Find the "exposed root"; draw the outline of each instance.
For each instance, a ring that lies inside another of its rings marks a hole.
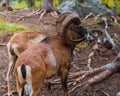
[[[54,18],[58,18],[58,13],[56,11],[52,11],[51,13],[50,11],[51,16],[56,17]]]
[[[82,86],[87,86],[98,83],[99,82],[100,82],[113,74],[119,71],[120,69],[120,56],[118,55],[119,56],[114,59],[112,63],[109,63],[101,67],[100,67],[87,71],[80,72],[72,73],[69,74],[69,78],[73,78],[78,77],[76,80],[76,82],[77,86],[76,86],[69,91],[69,93],[70,93],[76,89]],[[94,76],[80,84],[77,84],[79,81],[89,76],[91,76],[92,75],[96,75]]]
[[[25,20],[23,19],[36,15],[38,14],[36,14],[39,10],[35,11],[33,11],[33,12],[27,15],[19,17],[17,20],[18,21],[22,20],[23,21]]]
[[[40,22],[44,15],[48,14],[46,13],[51,13],[49,14],[55,18],[58,18],[58,13],[54,10],[50,10],[50,11],[47,9],[41,8],[41,9],[33,12],[25,16],[22,16],[17,19],[17,21],[22,20],[24,21],[25,18],[31,17],[37,15],[39,15],[39,19],[38,19]]]
[[[103,71],[105,69],[103,67],[99,67],[91,70],[85,71],[80,71],[73,73],[69,73],[68,78],[73,79],[71,78],[81,77],[79,76],[84,77],[83,79],[88,76],[92,75],[99,72]]]
[[[47,10],[45,9],[41,10],[37,13],[40,15],[39,20],[40,21],[47,12]]]

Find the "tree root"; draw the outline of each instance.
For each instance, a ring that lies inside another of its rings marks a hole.
[[[70,90],[69,89],[69,93],[70,93],[76,89],[82,86],[87,86],[98,83],[107,78],[113,74],[119,71],[120,69],[120,56],[118,55],[119,56],[114,59],[112,63],[109,63],[101,67],[100,67],[87,71],[78,72],[74,73],[70,73],[69,76],[70,79],[77,77],[79,77],[75,80],[74,84],[76,81],[77,86],[76,86]],[[92,75],[96,75],[94,76],[89,79],[78,85],[77,83],[81,80],[82,80],[87,77]]]
[[[17,21],[23,20],[23,22],[25,18],[31,17],[36,15],[40,15],[38,20],[39,20],[40,22],[43,17],[44,16],[46,15],[44,14],[51,13],[49,14],[55,18],[59,17],[58,16],[58,15],[57,11],[51,9],[50,11],[47,9],[41,8],[41,9],[33,12],[25,16],[22,16],[17,19]]]

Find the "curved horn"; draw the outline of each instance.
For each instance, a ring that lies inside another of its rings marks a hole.
[[[66,37],[66,32],[67,34],[68,28],[72,25],[79,26],[80,22],[81,24],[79,16],[76,14],[70,14],[70,15],[66,17],[62,23],[62,35],[63,41],[64,39],[66,43],[70,44],[74,44],[79,43],[79,42],[84,40],[86,38],[82,38],[75,40],[71,39]]]
[[[80,20],[79,16],[76,14],[69,14],[69,16],[67,16],[63,22],[62,23],[62,24],[64,28],[63,30],[67,28],[72,24],[79,25],[81,23]]]
[[[65,12],[67,13],[60,14],[56,22],[56,30],[57,32],[61,32],[61,25],[63,21],[67,16],[71,14],[70,12]]]

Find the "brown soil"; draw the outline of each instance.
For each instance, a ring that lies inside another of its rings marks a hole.
[[[16,12],[12,13],[11,12],[5,13],[7,14],[3,16],[7,21],[11,22],[15,22],[19,24],[25,25],[35,30],[39,31],[44,34],[48,36],[54,34],[56,34],[55,27],[55,23],[56,19],[52,17],[48,14],[42,19],[41,24],[38,20],[39,16],[34,16],[27,18],[24,19],[24,21],[17,21],[18,17],[28,14],[30,11],[17,10]],[[119,73],[115,73],[117,74],[114,74],[110,77],[101,82],[91,86],[84,88],[82,87],[77,89],[71,93],[70,92],[70,96],[115,96],[116,93],[120,91],[120,75]],[[8,57],[7,50],[6,46],[2,45],[0,47],[0,96],[7,92],[6,76],[8,65]],[[116,55],[116,53],[108,49],[107,49],[102,45],[100,45],[100,47],[96,52],[92,61],[92,63],[91,67],[94,68],[104,65],[111,62],[115,57]],[[91,43],[89,43],[88,47],[81,49],[77,52],[77,56],[75,56],[73,62],[72,62],[75,66],[79,67],[79,70],[88,70],[87,65],[87,59],[85,59],[89,54],[90,50],[94,44],[92,41]],[[115,42],[119,42],[120,41],[119,36],[120,38],[120,26],[111,26],[110,25],[109,32],[113,38],[114,37]],[[63,94],[62,89],[60,85],[53,85],[52,88],[52,96],[63,96]],[[7,44],[8,41],[12,35],[10,34],[6,34],[4,35],[0,35],[0,44]],[[13,86],[12,85],[12,90],[16,90],[15,84],[15,80],[14,77],[12,82],[11,82]],[[72,66],[70,71],[74,71],[73,72],[77,71],[76,68]],[[70,90],[74,87],[76,87],[73,85],[68,87],[68,90]],[[45,94],[44,93],[44,86],[41,94]],[[117,35],[117,36],[115,35],[116,33]],[[43,96],[45,95],[41,95]]]

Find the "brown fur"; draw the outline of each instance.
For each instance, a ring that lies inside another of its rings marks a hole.
[[[16,33],[14,34],[9,41],[7,45],[9,58],[9,66],[7,75],[8,85],[8,94],[12,94],[10,92],[11,87],[10,89],[11,86],[10,85],[10,76],[14,67],[14,65],[17,59],[17,56],[18,58],[20,54],[28,48],[38,43],[46,37],[44,35],[39,33],[40,32],[36,32],[31,30],[27,30],[22,32]],[[14,47],[15,46],[17,47]]]
[[[59,69],[61,76],[62,80],[64,80],[64,79],[68,73],[68,67],[72,59],[72,50],[73,50],[72,46],[69,46],[64,44],[59,36],[53,36],[49,38],[48,38],[46,42],[43,42],[36,45],[28,49],[20,55],[20,56],[17,61],[15,65],[15,69],[14,71],[16,75],[16,79],[19,87],[23,85],[21,84],[20,84],[18,75],[19,73],[17,72],[17,68],[23,64],[25,64],[25,66],[29,65],[31,69],[32,80],[31,79],[32,83],[33,91],[37,92],[34,94],[32,94],[32,96],[36,96],[38,95],[34,95],[40,93],[39,92],[41,87],[41,85],[43,82],[45,78],[49,78],[55,75],[55,73],[56,75]],[[49,46],[51,48],[56,58],[56,66],[53,66],[50,62],[48,57],[47,54],[49,50]],[[38,93],[36,89],[38,89],[39,90]],[[63,96],[68,96],[65,92],[66,95]]]
[[[42,40],[36,40],[36,38],[45,38],[45,36],[44,35],[39,33],[40,32],[36,32],[31,30],[27,30],[22,32],[16,33],[11,37],[11,38],[8,43],[10,43],[12,45],[13,44],[17,44],[18,45],[17,49],[18,48],[19,53],[20,51],[20,55],[23,51],[31,46],[36,44],[37,41],[37,43]]]
[[[30,96],[39,96],[39,95],[41,88],[42,85],[46,79],[50,79],[55,76],[59,73],[62,82],[64,94],[64,96],[68,96],[67,89],[67,77],[69,69],[70,64],[72,60],[72,53],[75,46],[77,44],[83,41],[86,37],[86,31],[80,24],[79,16],[74,14],[67,14],[70,16],[65,16],[64,20],[61,21],[59,25],[62,27],[60,32],[58,32],[58,35],[54,35],[46,38],[46,39],[39,43],[25,50],[19,57],[16,62],[14,70],[16,79],[18,94],[19,92],[19,96],[24,96],[20,94],[22,94],[22,90],[25,84],[26,83],[30,85],[32,90]],[[50,92],[49,94],[48,92],[46,96],[50,96]],[[24,68],[21,67],[24,66]],[[48,84],[50,84],[49,81]],[[49,88],[48,88],[49,90],[51,89]]]

